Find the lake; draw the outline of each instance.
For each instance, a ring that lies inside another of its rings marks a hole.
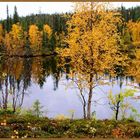
[[[58,115],[64,115],[70,117],[70,111],[73,110],[74,112],[74,118],[82,118],[83,116],[82,108],[82,104],[78,95],[79,95],[78,89],[75,88],[75,86],[68,88],[67,87],[70,81],[67,77],[58,66],[57,57],[48,57],[44,58],[40,57],[30,58],[18,58],[12,57],[14,58],[1,58],[0,63],[0,91],[1,91],[0,95],[1,103],[0,101],[1,108],[5,108],[11,105],[15,109],[20,106],[25,109],[30,109],[35,101],[39,100],[43,108],[44,115],[50,118],[54,118]],[[92,105],[92,112],[96,112],[96,117],[99,119],[109,119],[113,117],[113,112],[110,107],[108,97],[109,92],[111,89],[115,95],[121,91],[119,81],[116,80],[113,85],[105,85],[99,86],[94,89]],[[128,98],[128,102],[139,111],[140,99]],[[127,82],[124,78],[122,89],[131,88],[129,84],[131,83],[129,79]],[[139,96],[140,94],[139,92],[135,93],[135,97]],[[128,114],[131,114],[130,110],[127,110]]]

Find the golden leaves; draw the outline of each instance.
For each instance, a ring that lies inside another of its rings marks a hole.
[[[127,31],[130,33],[132,40],[133,48],[131,50],[131,55],[134,57],[129,59],[129,63],[127,67],[127,75],[135,77],[136,81],[136,82],[140,82],[140,51],[139,47],[140,43],[140,21],[135,22],[129,21],[127,24],[127,29],[128,27]]]
[[[50,39],[52,34],[52,30],[48,24],[45,24],[43,28],[44,32],[47,33],[49,39]]]
[[[18,24],[13,24],[12,27],[12,29],[10,33],[15,41],[19,40],[23,38],[23,32],[22,27]]]
[[[0,47],[3,43],[4,39],[4,32],[2,24],[0,24]]]
[[[86,4],[81,3],[81,6],[78,2],[78,9],[76,9],[76,11],[73,15],[70,21],[67,22],[68,26],[68,34],[65,40],[69,47],[65,49],[61,52],[61,56],[64,57],[69,57],[71,61],[70,62],[71,67],[77,72],[83,75],[88,75],[91,73],[95,73],[93,74],[100,73],[104,73],[106,69],[110,70],[112,66],[118,62],[117,56],[118,58],[119,56],[117,55],[118,49],[118,43],[120,39],[117,27],[117,25],[121,23],[121,21],[120,16],[115,16],[119,14],[118,13],[110,11],[106,11],[104,5],[92,5],[92,3]]]
[[[42,45],[42,32],[40,31],[39,30],[37,26],[35,25],[30,25],[29,30],[29,36],[30,46],[32,49],[39,50],[39,49]]]
[[[4,43],[5,47],[6,45],[6,51],[7,49],[8,53],[12,54],[15,53],[13,54],[18,54],[22,52],[23,50],[23,48],[25,44],[24,32],[20,24],[18,22],[17,24],[13,24],[12,27],[11,31],[10,32],[5,34]]]
[[[140,44],[140,21],[135,22],[129,21],[127,25],[128,28],[130,33],[131,33],[133,44],[137,46],[138,45]]]
[[[105,77],[105,73],[107,72],[114,77],[116,73],[114,66],[119,64],[123,59],[119,49],[120,35],[118,30],[118,26],[122,24],[121,18],[118,12],[110,10],[106,10],[106,5],[97,4],[93,5],[95,3],[89,2],[91,3],[78,3],[77,8],[71,18],[67,23],[68,28],[67,31],[67,36],[65,37],[65,41],[68,47],[63,49],[58,49],[58,53],[59,53],[61,58],[64,70],[67,72],[67,66],[69,66],[70,71],[68,75],[70,79],[74,82],[80,91],[84,89],[90,92],[92,88],[97,87],[95,86],[104,84]]]
[[[136,49],[135,54],[135,58],[130,60],[129,63],[129,65],[127,67],[127,75],[135,77],[137,83],[138,82],[139,84],[140,80],[140,49]]]
[[[9,33],[5,33],[5,34],[4,38],[2,35],[3,32],[1,24],[0,27],[0,45],[2,41],[2,39],[4,40],[3,43],[4,41],[4,46],[6,46],[6,48],[7,52],[11,54],[11,53],[13,54],[17,53],[15,54],[23,53],[24,53],[24,52],[23,48],[28,44],[28,40],[29,42],[29,44],[31,48],[34,53],[38,51],[39,51],[42,46],[43,35],[43,31],[39,31],[39,28],[35,25],[30,25],[29,30],[28,32],[23,31],[22,27],[18,22],[17,24],[13,24],[10,32]],[[44,24],[44,28],[43,30],[47,33],[49,40],[51,37],[52,33],[52,29],[46,24],[45,26]],[[29,40],[28,39],[29,37]]]

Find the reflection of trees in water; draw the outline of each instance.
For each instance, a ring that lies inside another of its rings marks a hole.
[[[12,104],[13,112],[15,112],[17,107],[22,105],[25,92],[24,88],[22,88],[21,83],[21,76],[23,64],[23,60],[17,59],[5,59],[7,60],[2,60],[0,71],[1,73],[0,79],[1,95],[1,108],[5,109],[5,111],[8,107],[8,99],[10,99]]]
[[[43,87],[43,86],[46,81],[46,77],[50,76],[50,74],[53,78],[54,82],[54,90],[57,89],[58,85],[58,83],[60,76],[60,70],[61,69],[57,68],[57,58],[55,57],[48,57],[44,58],[38,57],[37,58],[33,58],[32,61],[32,69],[31,71],[33,80],[41,86],[39,87]]]
[[[43,59],[43,68],[45,71],[44,70],[45,76],[47,76],[52,75],[54,84],[54,89],[55,91],[58,87],[58,83],[60,79],[61,69],[57,66],[58,58],[59,57],[49,57],[45,59]]]
[[[13,105],[12,106],[13,112],[15,112],[17,108],[22,106],[24,98],[27,93],[27,90],[28,88],[31,84],[31,80],[32,80],[36,83],[42,87],[46,81],[46,76],[47,78],[50,74],[51,75],[53,76],[54,84],[54,90],[58,87],[59,75],[60,71],[61,70],[57,69],[57,59],[53,57],[49,57],[45,58],[38,57],[36,58],[25,58],[27,59],[19,58],[9,58],[5,59],[3,58],[1,63],[0,64],[0,92],[1,90],[0,99],[0,107],[3,109],[7,110],[9,103]]]

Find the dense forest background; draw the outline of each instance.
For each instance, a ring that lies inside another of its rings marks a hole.
[[[66,33],[66,25],[67,19],[68,21],[67,15],[73,15],[70,13],[65,13],[45,14],[41,13],[28,15],[24,17],[19,17],[19,15],[16,6],[15,6],[13,15],[9,15],[8,5],[7,8],[7,19],[1,20],[0,23],[2,23],[3,26],[6,31],[9,32],[13,24],[16,24],[18,22],[20,23],[25,31],[28,31],[30,25],[35,24],[38,26],[39,30],[42,30],[44,24],[48,24],[53,30],[53,32],[59,32],[65,31]],[[131,20],[134,22],[140,19],[140,8],[139,6],[126,9],[126,8],[122,6],[123,7],[118,8],[118,11],[121,12],[122,16],[127,23],[130,19]]]
[[[35,30],[36,28],[36,32],[41,31],[42,31],[44,27],[44,25],[48,25],[52,31],[51,36],[51,38],[46,38],[46,35],[43,30],[42,36],[41,34],[40,37],[38,34],[37,38],[41,37],[42,39],[38,41],[42,42],[38,44],[41,44],[45,49],[46,47],[47,51],[54,51],[56,47],[60,47],[64,46],[63,41],[62,41],[67,32],[67,22],[70,18],[72,15],[72,13],[64,13],[46,14],[41,13],[36,14],[32,14],[24,17],[20,17],[18,13],[17,7],[15,6],[13,15],[8,14],[10,13],[10,12],[7,5],[7,10],[5,11],[7,14],[7,18],[3,20],[0,21],[0,23],[2,26],[3,34],[8,34],[12,29],[14,33],[15,32],[12,28],[13,25],[18,23],[17,29],[19,25],[20,25],[19,29],[21,27],[23,32],[28,32],[31,25],[35,25],[37,27],[33,27],[32,30]],[[123,19],[124,19],[124,23],[126,23],[130,21],[135,22],[139,21],[140,17],[140,7],[138,6],[127,9],[123,6],[117,9],[121,14]],[[126,28],[126,24],[124,24],[124,26],[119,29],[122,31],[122,37],[127,44],[131,44],[130,43],[132,39],[130,34],[127,34],[129,33],[123,30]],[[27,40],[25,44],[27,51],[26,49],[26,52],[30,52],[29,51],[28,47],[32,45]],[[24,33],[24,36],[26,36],[24,39],[29,40],[28,38]],[[19,44],[17,43],[16,45],[18,46]],[[21,43],[20,46],[22,46]],[[7,40],[10,38],[6,39]],[[9,41],[8,44],[9,46]],[[8,45],[3,45],[6,46]]]
[[[53,30],[51,43],[53,47],[54,46],[56,38],[55,36],[54,38],[54,34],[59,34],[59,35],[63,33],[63,32],[66,33],[66,23],[69,18],[72,14],[73,13],[61,13],[49,14],[45,14],[41,13],[28,15],[24,17],[20,17],[17,9],[15,5],[13,16],[9,14],[10,12],[7,5],[7,10],[4,12],[7,12],[7,18],[3,20],[0,21],[5,31],[8,32],[11,30],[13,24],[20,23],[21,26],[24,31],[28,31],[30,26],[31,25],[35,24],[38,28],[39,30],[43,30],[43,26],[46,24],[48,24],[51,28]],[[118,10],[122,15],[123,19],[124,17],[124,22],[127,22],[131,20],[133,22],[139,21],[140,19],[140,8],[139,6],[126,9],[126,8],[122,6],[123,7],[118,8]]]

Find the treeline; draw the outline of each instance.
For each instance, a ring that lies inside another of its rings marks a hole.
[[[34,54],[37,52],[39,55],[43,51],[44,51],[42,46],[46,46],[45,47],[44,49],[48,49],[49,47],[51,51],[50,45],[51,47],[52,31],[52,30],[48,24],[43,25],[43,30],[39,30],[38,26],[34,24],[29,26],[29,28],[27,32],[23,30],[23,29],[20,23],[18,22],[15,24],[13,24],[11,30],[8,32],[4,30],[2,25],[0,25],[0,43],[1,51],[4,52],[8,53],[8,55],[27,55],[27,53]]]
[[[128,22],[130,20],[134,21],[134,22],[140,19],[140,6],[130,8],[126,9],[126,8],[122,6],[122,7],[117,10],[120,11],[122,15],[126,22]]]
[[[10,51],[10,54],[15,54],[15,51],[18,55],[19,53],[23,55],[26,53],[31,53],[30,49],[31,49],[33,54],[38,51],[42,53],[43,52],[48,51],[54,51],[56,45],[59,46],[60,44],[61,37],[66,31],[66,24],[67,18],[66,18],[68,14],[51,14],[53,15],[48,14],[44,14],[38,13],[40,14],[34,14],[24,17],[19,17],[16,6],[15,7],[13,16],[9,15],[9,10],[7,5],[7,17],[5,20],[1,20],[0,23],[0,41],[1,51],[8,51],[8,55]],[[17,48],[16,50],[14,50],[14,46],[18,46],[15,48]],[[19,46],[20,46],[20,50],[18,50],[17,51],[18,47]],[[23,50],[24,47],[24,52]]]
[[[6,9],[7,14],[7,18],[5,20],[1,20],[0,23],[2,23],[3,26],[6,31],[9,32],[12,26],[12,24],[16,24],[19,21],[23,28],[23,30],[28,31],[30,25],[35,24],[38,26],[39,30],[42,30],[44,24],[48,24],[53,30],[55,32],[59,32],[66,31],[66,26],[67,18],[65,18],[69,15],[72,15],[69,13],[61,14],[55,13],[57,14],[43,14],[41,13],[37,14],[33,14],[23,17],[19,17],[18,12],[16,7],[15,5],[13,16],[9,15],[9,10],[7,5],[7,11]],[[139,6],[126,9],[126,8],[122,6],[121,8],[118,8],[118,11],[121,12],[122,16],[125,20],[127,23],[130,20],[134,21],[134,22],[140,19],[140,8]]]
[[[71,17],[72,13],[58,14],[43,14],[41,13],[37,14],[33,14],[23,17],[19,17],[19,15],[16,7],[15,5],[13,16],[9,15],[9,10],[7,5],[7,17],[5,20],[1,20],[0,23],[0,48],[1,52],[8,52],[8,54],[18,54],[22,55],[29,54],[36,54],[34,53],[38,52],[41,54],[45,52],[54,52],[54,51],[56,47],[60,47],[64,44],[62,44],[64,36],[67,32],[67,24],[66,24],[70,17]],[[124,19],[124,23],[122,27],[120,29],[122,33],[122,39],[124,44],[128,44],[130,45],[134,44],[131,42],[138,42],[139,38],[139,33],[138,31],[139,27],[140,11],[140,7],[134,7],[127,9],[124,7],[122,7],[117,10],[122,14],[122,16]],[[137,26],[132,26],[132,24]]]
[[[52,29],[53,27],[53,31],[55,32],[59,32],[66,31],[66,23],[67,19],[65,18],[66,16],[64,15],[69,15],[69,13],[61,14],[41,14],[43,13],[36,14],[32,14],[25,17],[19,17],[19,15],[16,7],[15,5],[13,16],[9,15],[8,5],[7,8],[7,18],[5,20],[1,20],[0,23],[2,23],[3,26],[6,31],[9,32],[13,24],[16,24],[18,21],[22,26],[24,31],[28,31],[30,25],[35,24],[38,26],[39,30],[42,30],[44,24],[48,24]]]

